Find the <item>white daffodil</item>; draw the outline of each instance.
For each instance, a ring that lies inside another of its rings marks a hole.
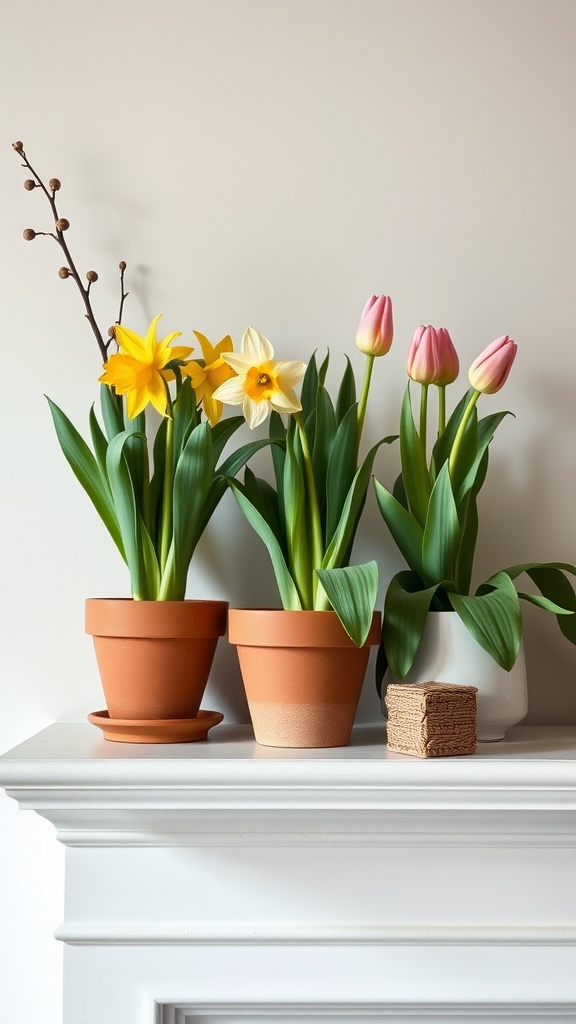
[[[307,365],[300,361],[274,362],[274,348],[268,340],[253,328],[248,328],[243,336],[240,353],[223,352],[222,357],[238,374],[223,383],[211,395],[214,400],[232,405],[242,405],[244,417],[251,429],[264,422],[272,408],[281,413],[296,413],[303,407],[293,389],[303,377]]]

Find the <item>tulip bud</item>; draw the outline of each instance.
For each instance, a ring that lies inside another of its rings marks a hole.
[[[506,381],[515,358],[517,349],[517,344],[506,335],[499,338],[486,347],[473,363],[469,370],[469,380],[473,388],[481,393],[492,394],[500,390]]]
[[[356,337],[356,344],[360,351],[372,356],[383,356],[390,350],[393,338],[393,324],[392,303],[390,298],[384,295],[378,296],[373,295],[367,302],[361,316]]]
[[[407,371],[410,378],[420,384],[429,385],[445,386],[455,381],[459,372],[459,362],[457,354],[447,329],[421,325],[416,329],[410,348],[407,361]]]

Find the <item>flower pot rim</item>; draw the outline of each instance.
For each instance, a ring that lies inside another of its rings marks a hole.
[[[193,638],[222,636],[226,631],[228,602],[220,600],[185,599],[181,601],[137,601],[132,598],[87,598],[85,604],[85,630],[91,635],[123,637],[142,636],[157,638]]]
[[[335,611],[331,610],[289,610],[274,608],[231,608],[229,612],[228,620],[229,642],[239,646],[270,647],[356,647],[342,625]],[[381,629],[381,613],[374,610],[371,626],[365,646],[379,645]]]

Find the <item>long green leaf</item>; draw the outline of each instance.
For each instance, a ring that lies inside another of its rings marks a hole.
[[[272,529],[283,551],[287,556],[287,546],[285,534],[281,520],[277,494],[273,487],[266,480],[256,477],[250,468],[246,466],[244,477],[244,490],[247,497]]]
[[[404,570],[395,575],[389,585],[385,601],[383,633],[383,640],[386,656],[395,677],[400,680],[404,679],[411,667],[421,641],[431,603],[439,585],[423,589],[422,582],[419,576],[411,571]]]
[[[302,610],[297,588],[291,576],[279,544],[272,530],[258,511],[253,506],[244,493],[239,482],[230,478],[229,485],[235,497],[247,520],[266,546],[271,560],[282,604],[285,610]]]
[[[95,413],[94,406],[92,406],[89,415],[89,425],[93,448],[99,467],[104,479],[107,480],[106,475],[106,455],[108,444],[107,439],[98,421]]]
[[[339,424],[330,455],[326,478],[326,542],[330,543],[340,519],[344,503],[354,478],[357,468],[357,454],[358,450],[357,439],[358,430],[357,417],[357,404],[353,404],[344,415]]]
[[[463,396],[453,411],[448,420],[444,431],[435,443],[432,454],[432,461],[434,465],[434,471],[436,477],[442,465],[449,459],[460,423],[464,413],[474,392],[474,388],[470,388]]]
[[[231,454],[217,469],[217,473],[225,477],[234,476],[256,452],[267,446],[271,445],[271,441],[267,438],[256,441],[247,443]],[[272,449],[276,448],[276,443],[272,443]]]
[[[576,595],[573,587],[564,574],[576,575],[576,566],[569,563],[559,562],[550,562],[546,563],[529,563],[510,567],[504,570],[512,580],[525,571],[540,590],[543,596],[566,610],[576,613]],[[557,619],[560,630],[571,643],[576,644],[576,614],[570,615],[559,615]]]
[[[151,593],[139,542],[138,511],[132,480],[124,454],[127,442],[134,436],[127,431],[123,431],[111,440],[108,447],[106,465],[108,478],[113,498],[116,515],[121,532],[123,545],[131,578],[133,598],[141,600],[152,599],[157,595]]]
[[[389,443],[396,439],[394,435],[379,440],[370,450],[355,474],[354,479],[346,497],[338,525],[326,551],[321,568],[329,569],[342,567],[343,561],[346,557],[354,540],[359,518],[363,507],[376,453],[382,444]]]
[[[348,411],[352,406],[356,404],[356,389],[354,373],[349,357],[345,354],[346,365],[338,393],[336,405],[336,418],[339,425]]]
[[[325,518],[327,479],[328,466],[332,449],[338,428],[335,413],[331,399],[325,387],[319,385],[317,393],[316,416],[316,425],[312,450],[312,461],[318,501],[321,517]]]
[[[484,482],[488,467],[489,452],[486,450],[480,463],[473,485],[459,507],[458,511],[460,526],[460,543],[457,560],[456,576],[457,592],[464,595],[469,593],[471,583],[479,524],[477,505],[477,496]]]
[[[378,568],[375,560],[365,564],[327,570],[316,570],[320,582],[333,608],[336,612],[345,630],[356,645],[360,647],[364,645],[370,631],[378,587]]]
[[[202,521],[205,506],[214,472],[210,423],[204,422],[194,428],[189,437],[178,461],[174,475],[173,494],[173,535],[175,571],[178,589],[185,587],[188,570],[191,558],[199,538],[199,525]]]
[[[429,501],[422,541],[422,564],[424,581],[429,584],[438,583],[442,580],[453,580],[455,575],[455,566],[460,537],[460,529],[457,510],[452,491],[448,462],[444,463],[434,484]]]
[[[302,607],[309,610],[313,610],[313,570],[310,551],[309,526],[307,515],[306,491],[302,467],[295,454],[291,436],[288,434],[284,469],[283,508],[284,527],[288,554],[288,563],[291,575],[297,587]]]
[[[123,401],[121,397],[116,395],[112,388],[105,384],[101,384],[100,391],[100,397],[102,416],[108,440],[110,440],[124,430]]]
[[[225,446],[230,439],[245,421],[243,416],[237,416],[225,418],[211,428],[212,434],[212,445],[214,461],[217,465]]]
[[[318,374],[316,358],[316,354],[313,353],[308,363],[307,368],[302,383],[300,400],[302,407],[302,415],[304,422],[315,408],[316,402],[316,396],[318,385]]]
[[[473,462],[467,472],[460,477],[455,474],[454,483],[454,492],[458,505],[474,485],[477,476],[481,466],[483,458],[498,426],[507,415],[514,415],[509,412],[503,411],[483,418],[478,424],[477,449]],[[458,459],[457,473],[462,460]]]
[[[472,596],[464,596],[453,593],[448,594],[449,601],[473,637],[493,658],[506,672],[511,670],[519,653],[522,631],[522,623],[518,595],[509,575],[505,572],[499,572],[490,578],[481,590],[490,587],[495,589]]]
[[[422,546],[424,531],[415,518],[401,505],[399,501],[376,480],[374,480],[376,498],[380,511],[395,542],[411,570],[422,577]]]
[[[87,494],[115,543],[122,557],[126,562],[126,557],[120,528],[114,507],[113,499],[107,480],[103,474],[93,453],[66,415],[48,398],[49,406],[59,444],[64,455],[74,474]]]
[[[275,410],[270,414],[269,436],[270,440],[276,442],[272,445],[271,452],[278,496],[280,505],[282,504],[283,486],[284,464],[287,432],[281,417]]]
[[[402,474],[405,489],[411,511],[422,527],[424,527],[428,502],[431,490],[431,479],[422,448],[414,423],[410,395],[410,389],[408,384],[405,392],[401,412],[400,443]]]

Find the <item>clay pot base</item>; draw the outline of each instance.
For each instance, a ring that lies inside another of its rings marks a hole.
[[[352,725],[357,704],[357,700],[349,704],[339,703],[327,703],[321,707],[316,704],[295,702],[285,703],[274,701],[250,701],[250,710],[255,736],[258,743],[264,746],[307,749],[346,746],[350,743]]]
[[[88,721],[102,730],[105,739],[118,742],[137,743],[171,743],[194,742],[206,739],[210,729],[220,723],[224,717],[222,713],[203,710],[199,711],[197,717],[188,719],[144,720],[111,719],[107,710],[88,714]]]

